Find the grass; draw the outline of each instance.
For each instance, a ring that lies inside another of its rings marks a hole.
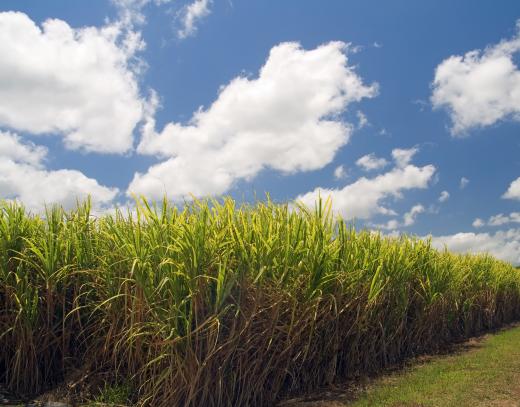
[[[520,397],[520,326],[516,328],[502,331],[474,344],[469,351],[437,358],[424,364],[417,365],[403,373],[393,375],[380,380],[355,402],[347,405],[351,407],[380,406],[466,407],[481,406],[509,406],[518,405]]]
[[[238,207],[231,199],[220,201],[197,201],[180,209],[165,202],[156,207],[141,199],[133,215],[115,214],[98,218],[91,216],[89,202],[80,203],[76,210],[68,212],[54,206],[42,216],[30,215],[18,204],[3,203],[0,210],[0,382],[14,392],[32,394],[53,386],[79,370],[86,381],[96,383],[96,377],[110,377],[110,383],[127,383],[131,400],[142,406],[200,406],[271,405],[278,399],[361,374],[374,373],[414,355],[441,350],[451,343],[519,318],[520,314],[520,273],[510,265],[488,256],[458,255],[433,249],[430,242],[410,237],[391,238],[355,229],[331,215],[329,202],[319,202],[313,210],[263,202]]]
[[[89,407],[93,407],[96,405],[118,405],[116,406],[126,405],[131,395],[131,386],[128,384],[121,384],[117,385],[105,385],[96,397],[93,403],[91,403]]]

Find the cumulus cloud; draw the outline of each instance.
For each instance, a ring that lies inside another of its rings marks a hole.
[[[436,67],[434,80],[432,85],[433,91],[431,98],[434,108],[446,108],[451,116],[452,124],[451,130],[453,135],[461,135],[471,128],[489,126],[501,120],[509,118],[517,121],[520,120],[520,72],[514,61],[515,55],[520,49],[520,19],[517,23],[517,31],[513,38],[505,40],[481,50],[473,50],[462,56],[458,55],[449,57]]]
[[[183,39],[194,35],[197,30],[197,24],[211,13],[210,6],[213,0],[195,0],[183,7],[177,15],[177,19],[179,20],[181,27],[177,32],[178,38]],[[119,14],[118,18],[120,23],[126,27],[132,27],[142,25],[146,23],[146,16],[143,10],[150,4],[159,6],[173,2],[170,0],[112,0],[112,3],[117,7]]]
[[[473,226],[478,228],[486,225],[489,226],[501,226],[506,224],[515,223],[520,223],[520,212],[511,212],[509,215],[501,213],[494,215],[489,218],[487,222],[479,218],[475,219]]]
[[[23,143],[18,135],[7,132],[0,132],[0,157],[10,160],[14,162],[29,164],[35,167],[41,167],[48,152],[46,148],[42,146],[38,146],[33,143]]]
[[[155,132],[154,110],[157,106],[157,99],[153,97],[147,111],[147,118],[138,152],[168,159],[149,168],[146,173],[136,173],[127,193],[143,194],[152,198],[161,198],[165,193],[172,200],[189,199],[191,193],[196,196],[218,195],[226,192],[239,180],[250,180],[263,169],[268,168],[287,173],[320,169],[332,161],[338,149],[347,143],[355,126],[342,120],[340,116],[351,103],[376,96],[377,85],[366,86],[347,60],[348,45],[341,42],[331,42],[310,50],[304,50],[298,43],[281,43],[272,49],[257,78],[238,77],[222,88],[217,98],[210,107],[198,110],[187,124],[169,122],[160,133]]]
[[[378,229],[395,230],[399,228],[404,227],[410,226],[414,224],[418,215],[425,212],[424,206],[420,204],[416,204],[407,212],[403,216],[403,221],[401,222],[396,219],[390,219],[387,223],[383,224],[376,224],[372,226]]]
[[[146,20],[145,16],[142,11],[145,6],[150,3],[151,0],[112,0],[112,3],[117,7],[119,14],[119,18],[122,23],[126,25],[143,24]]]
[[[370,124],[367,117],[366,116],[362,111],[357,111],[356,115],[358,119],[358,129],[360,129],[370,125]]]
[[[392,219],[383,224],[377,224],[369,225],[372,227],[377,229],[381,229],[390,230],[397,232],[397,229],[401,227],[402,225],[398,219]]]
[[[446,246],[450,251],[465,253],[488,253],[498,258],[512,263],[516,265],[520,265],[520,229],[511,229],[506,231],[498,231],[492,234],[488,233],[459,233],[451,235],[432,237],[432,242],[435,247],[442,249]]]
[[[466,187],[469,183],[469,179],[465,177],[460,178],[459,187],[461,189],[465,189]]]
[[[132,57],[144,46],[139,33],[124,31],[118,23],[100,28],[90,27],[75,29],[62,20],[54,19],[47,20],[40,27],[25,14],[17,12],[1,12],[0,17],[0,88],[0,126],[36,134],[60,134],[68,148],[107,153],[125,153],[133,147],[133,131],[143,114],[143,102],[140,97]]]
[[[392,150],[392,156],[397,166],[402,168],[406,166],[410,163],[414,156],[418,151],[418,147],[412,147],[414,148],[406,149],[396,149]]]
[[[420,204],[417,204],[412,207],[410,211],[406,213],[403,217],[404,221],[404,226],[409,226],[414,224],[417,216],[418,215],[424,212],[425,210],[424,206]]]
[[[112,4],[113,4],[117,7],[119,14],[119,22],[128,27],[131,26],[144,24],[146,22],[146,18],[143,10],[148,4],[152,3],[158,6],[169,3],[173,0],[112,0]]]
[[[387,159],[376,157],[374,153],[371,153],[360,158],[356,161],[356,165],[362,168],[363,170],[368,171],[381,169],[388,165]]]
[[[520,212],[513,212],[508,215],[505,215],[501,213],[497,215],[492,216],[487,223],[491,226],[499,226],[510,223],[520,223]]]
[[[178,37],[182,39],[186,38],[195,34],[197,30],[197,23],[202,19],[210,14],[210,9],[209,7],[212,1],[210,0],[194,0],[193,2],[185,7],[181,14],[182,18],[181,17],[182,28],[178,30]]]
[[[485,222],[484,220],[480,218],[476,218],[473,222],[472,225],[473,227],[478,228],[485,226]]]
[[[442,191],[438,199],[439,202],[443,203],[447,201],[449,199],[450,195],[448,191]]]
[[[347,177],[347,172],[343,165],[341,165],[337,167],[336,168],[334,171],[334,178],[338,180],[343,179]]]
[[[511,199],[520,200],[520,177],[519,177],[511,183],[508,189],[503,195],[502,197],[506,199]]]
[[[0,199],[15,200],[21,201],[31,211],[41,211],[45,204],[60,204],[66,208],[70,208],[75,205],[77,199],[81,200],[90,195],[94,206],[98,208],[111,203],[118,193],[117,188],[110,188],[101,185],[95,180],[86,176],[79,171],[64,169],[53,171],[46,170],[44,164],[47,153],[46,148],[29,143],[23,143],[17,135],[7,132],[0,132]]]
[[[394,211],[384,206],[382,201],[391,197],[400,198],[403,191],[417,188],[422,189],[426,188],[433,177],[436,170],[433,165],[418,167],[410,164],[404,167],[396,167],[388,172],[371,179],[363,177],[341,189],[316,188],[312,191],[297,197],[296,201],[308,207],[313,207],[321,196],[322,200],[331,199],[334,212],[340,215],[345,219],[368,219],[378,214],[387,215],[395,215]],[[417,208],[405,218],[410,222],[419,212],[425,210]]]

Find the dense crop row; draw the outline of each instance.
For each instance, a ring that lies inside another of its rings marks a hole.
[[[375,371],[418,353],[435,351],[453,341],[520,317],[520,273],[510,265],[487,256],[462,256],[434,250],[428,242],[408,237],[390,238],[364,231],[358,232],[341,221],[332,219],[327,204],[310,211],[265,203],[237,208],[232,200],[221,202],[198,202],[179,210],[166,204],[156,209],[141,200],[133,217],[117,214],[97,219],[91,215],[88,202],[69,213],[55,207],[42,217],[28,216],[20,206],[3,204],[0,213],[0,381],[14,391],[35,392],[59,380],[78,367],[84,372],[112,372],[118,379],[129,381],[137,402],[153,406],[271,405],[280,396],[305,391],[340,379]]]

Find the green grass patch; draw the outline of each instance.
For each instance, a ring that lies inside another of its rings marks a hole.
[[[115,384],[111,385],[107,384],[102,388],[99,394],[95,397],[93,402],[87,406],[89,407],[100,406],[125,406],[130,404],[129,400],[132,393],[132,389],[130,385],[126,383],[122,384]]]
[[[447,356],[437,357],[423,364],[417,364],[403,372],[382,378],[373,385],[355,402],[347,405],[352,407],[375,406],[408,406],[451,407],[495,406],[517,405],[520,397],[520,328],[516,327],[489,336],[472,344],[466,349]]]

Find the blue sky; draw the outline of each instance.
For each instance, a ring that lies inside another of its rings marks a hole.
[[[99,212],[128,201],[132,192],[155,198],[165,193],[179,203],[190,193],[250,200],[267,192],[277,201],[285,202],[297,199],[312,205],[318,193],[332,196],[335,211],[361,226],[434,237],[434,243],[460,251],[488,251],[513,263],[520,263],[520,74],[518,70],[520,2],[431,1],[319,1],[161,0],[21,1],[3,0],[0,6],[0,161],[0,198],[20,200],[36,212],[47,202],[71,206],[76,198],[90,194]]]

